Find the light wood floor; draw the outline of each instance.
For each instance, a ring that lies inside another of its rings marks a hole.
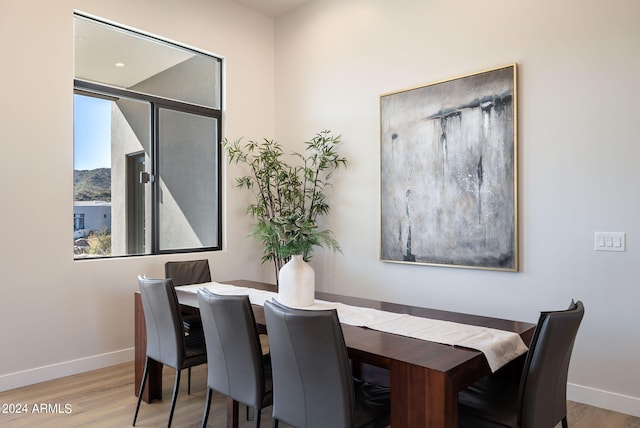
[[[13,428],[26,427],[127,427],[131,425],[136,403],[133,388],[133,363],[127,363],[0,393],[0,426]],[[186,372],[182,376],[181,390],[174,415],[173,426],[179,428],[196,427],[200,426],[206,391],[206,367],[202,366],[193,369],[191,395],[187,395]],[[590,406],[568,402],[568,419],[570,428],[640,428],[640,419]],[[174,376],[173,369],[164,369],[163,400],[149,404],[142,402],[136,427],[166,427]],[[215,395],[207,427],[226,427],[225,397]],[[262,412],[261,426],[267,428],[271,426],[270,415],[271,407]],[[241,416],[241,428],[248,428],[254,425]]]

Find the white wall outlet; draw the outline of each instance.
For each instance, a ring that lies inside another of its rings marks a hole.
[[[624,232],[595,232],[595,236],[594,249],[597,251],[626,251],[626,238]]]

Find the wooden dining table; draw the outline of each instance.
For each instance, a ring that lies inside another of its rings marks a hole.
[[[458,391],[492,372],[483,353],[477,350],[447,345],[350,325],[342,324],[346,346],[356,374],[389,384],[391,391],[391,424],[392,428],[439,427],[453,428],[458,426]],[[385,302],[320,292],[316,292],[317,299],[434,319],[498,329],[518,333],[528,346],[535,330],[535,324]],[[146,331],[140,294],[136,292],[134,296],[135,326],[135,381],[134,392],[138,393],[144,367],[146,348]],[[143,397],[146,402],[162,398],[162,365],[156,363],[150,370]],[[176,287],[178,299],[182,309],[199,315],[196,293],[183,291]],[[222,283],[264,290],[275,291],[275,285],[246,280],[222,281]],[[524,355],[500,368],[496,375],[518,376],[524,359]],[[238,427],[238,404],[228,399],[227,408],[227,427]],[[252,305],[257,325],[260,331],[267,333],[263,307],[258,305]]]

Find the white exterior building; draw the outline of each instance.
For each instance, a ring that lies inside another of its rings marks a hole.
[[[74,201],[74,238],[86,237],[91,232],[97,232],[104,231],[111,233],[111,202],[99,201]]]

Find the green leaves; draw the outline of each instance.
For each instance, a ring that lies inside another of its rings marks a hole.
[[[313,246],[327,247],[335,251],[341,251],[337,242],[333,237],[331,231],[327,230],[320,231],[316,225],[312,222],[307,220],[303,215],[293,214],[285,217],[270,218],[268,230],[273,231],[274,244],[278,247],[277,254],[284,259],[294,255],[302,255],[306,261],[310,258]]]
[[[230,163],[245,164],[250,168],[251,174],[236,179],[236,186],[253,192],[256,201],[247,207],[247,213],[258,221],[252,232],[253,236],[263,244],[264,250],[262,261],[274,260],[277,268],[292,255],[301,254],[308,260],[314,246],[326,247],[339,252],[340,248],[330,230],[319,230],[316,223],[318,216],[328,215],[329,207],[326,201],[325,189],[329,186],[334,171],[347,165],[346,159],[338,154],[337,147],[341,142],[340,136],[333,136],[330,131],[325,130],[317,134],[310,140],[304,143],[305,149],[304,153],[293,152],[289,157],[296,163],[288,164],[282,147],[277,141],[265,139],[260,143],[252,141],[242,145],[241,138],[231,143],[226,139],[222,142]]]

